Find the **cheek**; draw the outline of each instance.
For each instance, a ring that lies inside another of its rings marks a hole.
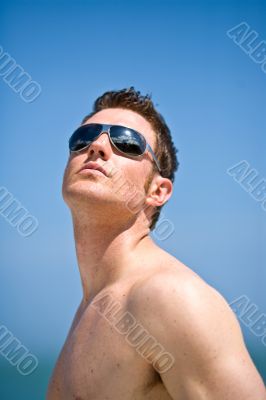
[[[134,160],[127,160],[121,168],[122,174],[121,178],[128,184],[128,187],[132,187],[132,189],[130,190],[141,191],[141,193],[144,189],[145,180],[146,172],[143,164]]]
[[[63,183],[62,181],[63,188],[71,179],[71,178],[78,169],[79,165],[81,165],[81,160],[78,158],[81,156],[75,156],[77,157],[70,156],[67,161],[67,163],[65,167],[63,177]]]
[[[145,202],[145,186],[146,176],[148,172],[145,170],[143,165],[137,165],[133,162],[134,163],[127,163],[122,164],[119,172],[113,178],[113,189],[123,202],[125,202],[130,210],[138,211],[141,207],[142,208]]]
[[[65,173],[70,174],[79,169],[83,163],[86,158],[87,157],[81,154],[77,155],[73,155],[73,154],[69,156],[65,169]]]
[[[66,189],[69,181],[69,177],[70,173],[69,174],[70,168],[70,159],[68,159],[67,163],[64,170],[62,182],[62,192],[64,199],[65,197]]]
[[[63,182],[64,184],[67,179],[69,175],[69,173],[72,167],[71,166],[71,161],[69,158],[68,160],[64,170]]]
[[[135,163],[137,164],[128,171],[128,176],[129,178],[134,184],[139,191],[146,193],[146,188],[147,184],[149,184],[151,180],[151,174],[152,170],[149,161],[144,160],[140,163]]]

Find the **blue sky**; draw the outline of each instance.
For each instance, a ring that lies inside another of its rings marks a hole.
[[[164,215],[174,223],[175,231],[168,239],[158,244],[189,266],[211,285],[218,289],[229,302],[242,295],[247,295],[262,313],[266,313],[265,285],[265,266],[266,212],[225,170],[244,159],[256,170],[261,179],[266,179],[265,136],[266,73],[226,34],[227,30],[244,21],[257,32],[261,41],[266,39],[266,1],[116,1],[45,1],[2,1],[1,6],[0,29],[0,45],[41,87],[41,95],[31,103],[27,103],[0,78],[2,147],[0,160],[1,182],[39,222],[38,231],[25,239],[4,218],[0,217],[1,245],[0,298],[1,303],[0,324],[4,324],[41,359],[48,356],[55,358],[64,340],[73,315],[81,297],[81,288],[77,267],[70,214],[61,196],[62,177],[68,154],[67,141],[72,132],[91,109],[93,101],[105,91],[132,86],[144,93],[149,93],[170,127],[178,153],[180,167],[176,177],[173,196],[163,210]],[[266,346],[242,324],[248,347],[266,356]]]

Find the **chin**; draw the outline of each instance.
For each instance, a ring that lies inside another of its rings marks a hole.
[[[68,205],[81,204],[85,202],[86,205],[92,204],[94,207],[102,203],[112,202],[113,199],[110,199],[110,192],[102,190],[102,187],[96,186],[95,183],[88,183],[88,181],[84,182],[79,181],[62,187],[62,195],[64,200]]]

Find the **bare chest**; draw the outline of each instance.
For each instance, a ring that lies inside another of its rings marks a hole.
[[[75,323],[66,341],[59,358],[51,381],[48,393],[48,400],[68,399],[83,400],[105,400],[109,399],[124,400],[143,400],[141,399],[166,400],[170,399],[161,381],[160,377],[152,367],[136,350],[128,341],[125,333],[127,329],[125,316],[126,308],[120,303],[108,309],[109,313],[102,311],[106,310],[104,303],[90,306]]]

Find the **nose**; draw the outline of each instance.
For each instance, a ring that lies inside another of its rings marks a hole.
[[[91,157],[94,154],[98,155],[98,154],[106,161],[110,158],[112,151],[112,149],[108,134],[103,132],[99,137],[92,142],[88,149],[88,153]]]

